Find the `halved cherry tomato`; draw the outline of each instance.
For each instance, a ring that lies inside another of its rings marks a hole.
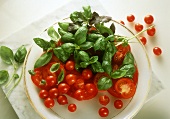
[[[116,92],[120,93],[122,98],[126,99],[130,98],[134,96],[136,90],[136,86],[131,79],[127,78],[123,78],[119,79],[115,84],[114,87],[116,91]]]

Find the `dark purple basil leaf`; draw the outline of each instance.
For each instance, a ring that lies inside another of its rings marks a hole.
[[[110,28],[113,32],[114,34],[115,32],[115,26],[113,22],[110,27]]]

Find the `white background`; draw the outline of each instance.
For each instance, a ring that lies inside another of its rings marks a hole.
[[[163,91],[143,106],[139,113],[133,119],[170,119],[170,112],[169,114],[170,107],[170,80],[169,76],[170,72],[169,68],[170,66],[170,46],[169,48],[170,40],[170,6],[170,1],[168,0],[110,0],[100,0],[104,7],[113,18],[117,20],[123,20],[127,25],[126,16],[129,14],[134,14],[136,18],[135,21],[144,24],[143,17],[148,14],[152,14],[155,19],[154,23],[156,26],[156,34],[153,38],[148,37],[148,41],[146,46],[151,62],[153,71],[158,77],[162,82],[165,88]],[[67,0],[27,0],[0,0],[0,39],[8,36],[36,20],[51,12],[60,6],[67,2]],[[15,119],[14,115],[12,108],[10,111],[7,101],[0,101],[0,119]],[[153,54],[152,49],[156,46],[161,47],[163,52],[162,55],[158,57]]]

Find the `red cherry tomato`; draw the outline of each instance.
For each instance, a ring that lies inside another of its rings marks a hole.
[[[106,95],[103,95],[99,97],[99,102],[100,104],[105,106],[110,102],[110,98]]]
[[[47,75],[46,80],[47,85],[51,86],[55,86],[57,83],[57,78],[53,76],[48,76]]]
[[[44,101],[44,105],[48,108],[52,108],[53,107],[55,103],[53,99],[48,97],[48,99],[47,97]]]
[[[115,100],[114,103],[114,107],[117,109],[121,109],[123,107],[123,103],[122,100]]]
[[[75,83],[77,79],[77,76],[73,74],[67,74],[65,78],[66,83],[69,85],[71,85]]]
[[[137,85],[138,81],[138,75],[139,75],[137,66],[135,66],[135,70],[136,70],[134,74],[132,79],[135,85]]]
[[[66,62],[65,66],[66,70],[70,70],[70,71],[75,69],[75,65],[74,61],[69,60],[69,61]]]
[[[105,107],[101,107],[98,111],[99,115],[102,117],[107,117],[109,115],[109,111],[108,108]]]
[[[136,90],[136,86],[131,79],[127,78],[123,78],[119,79],[115,84],[114,87],[116,91],[116,92],[120,93],[122,98],[126,99],[130,98],[134,96]]]
[[[85,84],[84,79],[80,78],[79,79],[78,78],[74,84],[74,87],[77,89],[84,89]]]
[[[154,47],[153,50],[154,54],[158,56],[162,54],[162,52],[161,48],[157,47]]]
[[[142,43],[144,46],[147,42],[147,41],[145,37],[144,36],[140,36],[139,39]]]
[[[58,89],[57,88],[53,88],[49,90],[49,94],[51,98],[57,98],[58,94],[59,96]]]
[[[96,28],[93,26],[89,28],[88,33],[93,33],[93,31],[96,31]]]
[[[83,78],[87,80],[91,78],[92,78],[93,74],[91,70],[89,69],[84,69],[82,72],[82,74]]]
[[[71,112],[75,112],[77,108],[76,104],[69,104],[68,106],[68,110]]]
[[[125,55],[126,55],[127,52],[131,51],[131,49],[130,45],[124,46],[121,44],[117,46],[117,50]]]
[[[63,43],[60,38],[57,43],[57,47],[61,46]]]
[[[125,55],[121,52],[117,51],[114,55],[112,59],[112,60],[114,64],[118,64],[118,65],[122,64],[123,60]]]
[[[70,87],[68,84],[64,83],[60,83],[58,86],[58,90],[59,94],[65,94],[69,91]]]
[[[125,25],[124,21],[120,20],[120,23],[124,25]]]
[[[43,89],[41,91],[40,89],[39,96],[42,100],[43,99],[47,98],[49,95],[48,91]]]
[[[68,104],[68,101],[66,96],[65,95],[61,95],[57,97],[57,102],[61,105],[63,105]]]
[[[139,32],[143,30],[143,25],[139,23],[136,23],[135,25],[135,29],[138,33]]]
[[[93,98],[97,95],[98,91],[97,87],[92,83],[87,83],[85,86],[85,95],[84,100],[88,100]]]
[[[81,89],[79,89],[75,91],[74,94],[74,98],[80,101],[84,100],[85,94],[86,93],[85,90]]]
[[[127,21],[129,22],[133,22],[135,20],[135,16],[131,14],[127,16]]]
[[[146,24],[152,24],[154,20],[154,17],[152,15],[148,15],[144,17],[144,20]]]
[[[150,27],[147,31],[147,34],[150,36],[154,36],[156,31],[156,30],[153,26],[151,29]]]

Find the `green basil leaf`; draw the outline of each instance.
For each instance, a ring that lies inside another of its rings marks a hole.
[[[112,60],[113,54],[110,52],[105,51],[103,57],[103,61],[106,61],[111,62]]]
[[[76,12],[71,13],[70,15],[70,19],[71,19],[73,23],[83,23],[81,22],[86,21],[86,19],[84,15],[83,16],[82,12],[74,11]]]
[[[50,72],[54,73],[54,72],[58,71],[58,70],[60,67],[60,63],[57,63],[53,64],[50,68]]]
[[[79,55],[79,51],[77,50],[75,50],[74,53],[74,59],[76,63],[79,63],[80,59]]]
[[[128,70],[121,70],[119,69],[113,72],[111,72],[111,78],[115,79],[122,78],[124,75],[125,77],[125,75],[127,71]]]
[[[110,41],[114,41],[115,39],[114,35],[110,35],[106,38],[105,39],[105,40]]]
[[[105,51],[112,53],[113,56],[117,50],[114,44],[115,43],[109,42],[107,42],[107,44],[105,48]]]
[[[86,42],[84,43],[80,45],[79,45],[81,50],[87,50],[93,47],[94,43],[92,42]]]
[[[35,68],[41,67],[47,64],[48,62],[49,64],[49,62],[52,58],[52,52],[47,52],[43,54],[39,57],[39,58],[34,65],[34,69]]]
[[[91,65],[93,72],[97,73],[98,72],[104,72],[104,68],[103,70],[101,63],[98,61],[94,62],[96,63],[91,64]]]
[[[25,59],[27,52],[27,51],[24,45],[22,45],[22,46],[18,48],[18,49],[14,55],[14,57],[15,61],[19,63],[23,63]]]
[[[49,42],[51,47],[50,48],[49,47],[47,51],[52,49],[56,47],[56,41],[52,40],[49,41],[51,42]]]
[[[47,51],[47,49],[51,47],[49,42],[43,39],[39,38],[35,38],[33,39],[35,43],[45,51]]]
[[[110,78],[106,77],[101,77],[103,78],[100,78],[97,84],[98,89],[101,90],[106,90],[110,88],[111,86],[112,88],[112,80]]]
[[[87,53],[84,51],[79,51],[79,56],[81,60],[82,61],[86,62],[89,61],[90,57],[89,57],[88,53]]]
[[[127,52],[125,57],[123,61],[123,65],[128,64],[134,64],[134,58],[132,53],[131,52]]]
[[[53,27],[50,27],[47,31],[48,35],[50,36],[52,40],[57,41],[60,37],[58,33],[57,33]]]
[[[89,19],[88,20],[92,18],[92,14],[90,6],[85,6],[87,7],[83,7],[84,13],[83,11],[83,15],[87,18],[85,19]]]
[[[64,72],[63,68],[58,76],[58,84],[62,82],[63,81],[65,76]]]
[[[13,51],[9,48],[5,46],[1,46],[0,49],[0,54],[2,61],[6,63],[7,64],[13,64],[14,56]]]
[[[59,27],[65,31],[68,31],[69,23],[67,22],[58,22]]]
[[[91,64],[88,62],[80,62],[80,67],[83,68],[87,68],[88,64],[89,65]]]
[[[98,61],[98,56],[92,56],[89,60],[90,64],[94,63]]]
[[[88,34],[87,37],[87,41],[94,42],[96,42],[96,40],[103,37],[103,36],[99,34],[91,33],[92,34]]]
[[[75,68],[78,72],[81,67],[80,64],[76,63],[75,64]]]
[[[61,45],[62,48],[65,52],[69,53],[73,53],[75,49],[75,44],[71,43],[65,43]]]
[[[58,31],[61,36],[61,41],[65,43],[68,42],[72,42],[73,44],[74,40],[74,35],[72,34],[73,33],[67,32],[59,28]]]
[[[87,31],[88,31],[87,26],[83,26],[81,27],[76,31],[75,36],[75,43],[78,45],[80,45],[84,43],[85,41],[86,43],[86,39]]]
[[[69,32],[67,32],[60,28],[58,28],[58,33],[62,36],[68,33]]]
[[[58,47],[53,49],[55,56],[61,60],[63,62],[67,61],[70,56],[70,53],[65,52],[62,48],[63,47]]]
[[[9,75],[8,71],[4,70],[1,70],[0,73],[0,84],[3,84],[8,81],[9,77]]]
[[[94,49],[95,51],[98,50],[105,50],[105,49],[107,42],[103,37],[101,37],[97,39],[94,45]]]
[[[35,75],[35,74],[34,70],[28,70],[29,74],[31,75]]]
[[[108,35],[112,35],[113,33],[111,29],[107,27],[102,24],[95,24],[95,26],[99,31],[102,35],[103,34],[107,33]]]
[[[108,72],[109,76],[112,71],[112,67],[111,62],[107,61],[103,61],[102,63],[102,67],[107,74]]]

